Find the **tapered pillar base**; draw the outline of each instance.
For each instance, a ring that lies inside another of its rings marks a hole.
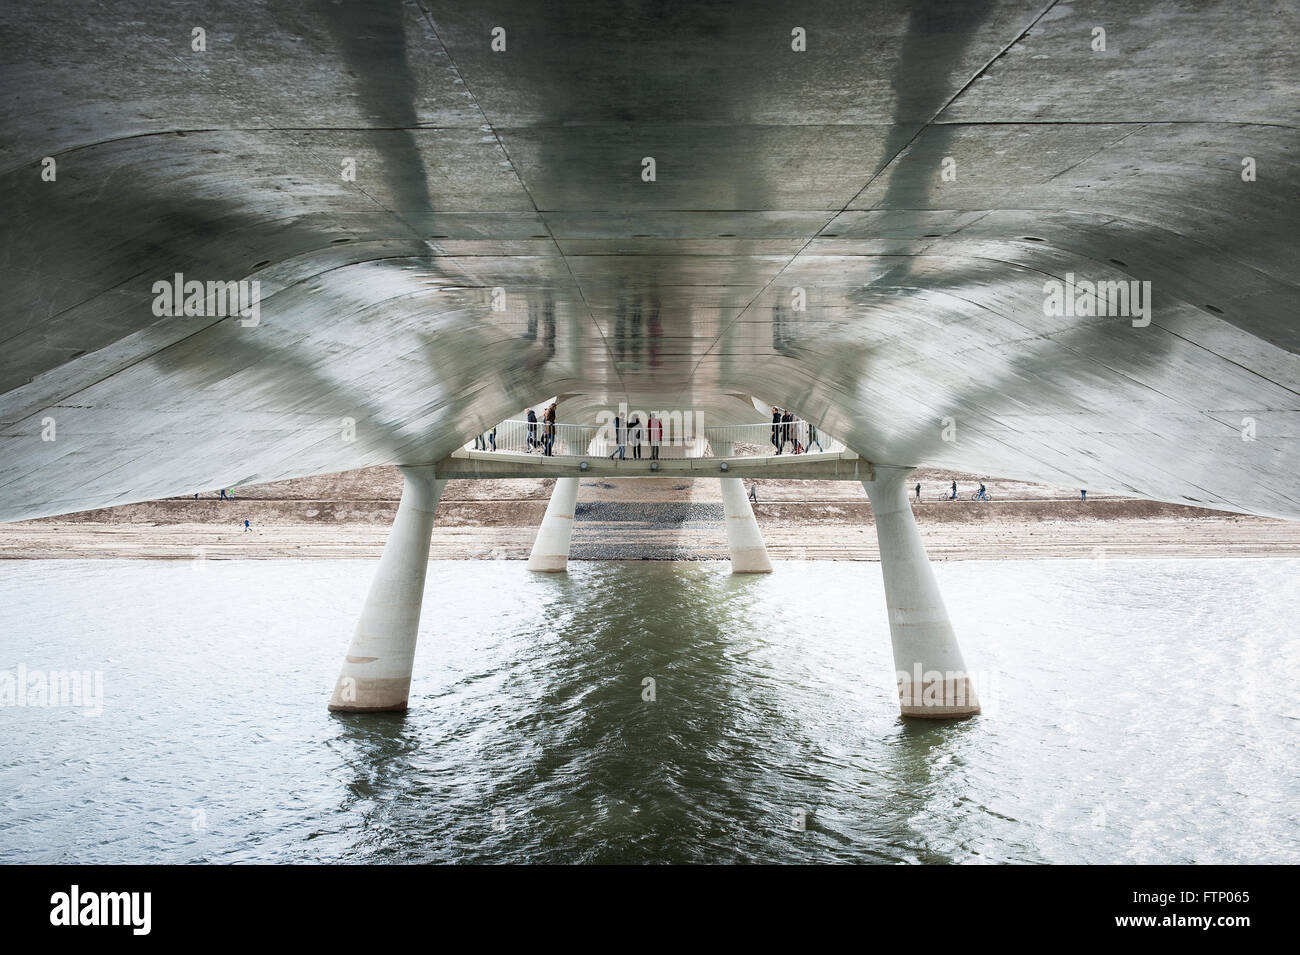
[[[748,573],[771,573],[773,568],[764,548],[743,548],[732,551],[730,560],[733,574]]]
[[[899,680],[900,711],[906,717],[937,719],[949,719],[970,717],[981,713],[973,682],[968,676],[947,679],[936,678],[919,682],[908,680]]]
[[[333,712],[395,712],[406,711],[425,583],[434,513],[446,481],[435,480],[431,467],[403,467],[404,486],[401,501],[350,646],[328,704]]]
[[[579,481],[575,478],[558,478],[556,482],[544,517],[527,564],[527,569],[534,572],[559,573],[566,571],[574,521]]]
[[[975,688],[962,656],[912,512],[905,483],[910,470],[877,466],[874,480],[862,482],[870,498],[878,540],[901,712],[906,718],[951,719],[975,716],[981,711]]]
[[[328,707],[330,712],[359,713],[403,712],[408,711],[409,678],[404,682],[404,687],[398,691],[391,687],[362,682],[356,686],[355,692],[360,699],[372,699],[376,700],[391,699],[400,694],[400,701],[385,705],[364,706],[358,703],[338,702],[332,697]]]

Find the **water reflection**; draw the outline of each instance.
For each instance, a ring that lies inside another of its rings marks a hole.
[[[148,562],[52,561],[0,566],[0,597],[11,624],[0,641],[0,666],[70,665],[105,672],[105,713],[94,721],[56,710],[0,707],[0,791],[10,793],[0,825],[0,852],[7,861],[385,861],[686,862],[1247,861],[1300,861],[1300,850],[1276,833],[1297,831],[1294,719],[1228,676],[1242,660],[1266,660],[1281,673],[1300,669],[1300,651],[1285,636],[1297,561],[1145,561],[1140,581],[1119,561],[1097,574],[1070,562],[939,564],[938,572],[971,666],[1009,674],[982,717],[953,724],[899,719],[878,568],[858,563],[784,563],[764,578],[732,578],[725,563],[572,562],[569,575],[528,575],[518,562],[440,562],[431,567],[410,712],[406,714],[330,715],[324,701],[373,564],[362,561],[215,562],[201,574]],[[1187,588],[1198,592],[1195,640],[1186,631]],[[241,615],[229,614],[229,593],[241,594]],[[263,637],[249,653],[250,627]]]

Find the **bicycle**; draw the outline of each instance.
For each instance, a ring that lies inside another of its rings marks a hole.
[[[991,496],[986,492],[975,491],[971,496],[970,501],[980,501],[991,502]]]

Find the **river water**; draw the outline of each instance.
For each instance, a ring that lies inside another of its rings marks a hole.
[[[1090,561],[948,562],[935,565],[969,666],[978,676],[985,715],[956,723],[903,722],[898,714],[878,563],[784,561],[770,577],[730,577],[727,562],[571,562],[569,575],[530,575],[519,561],[450,561],[431,564],[409,713],[403,715],[330,715],[325,705],[375,564],[369,561],[0,561],[0,677],[11,691],[0,708],[0,862],[1300,862],[1300,644],[1296,639],[1300,560]],[[76,670],[102,680],[102,697],[51,707],[29,692],[39,675]]]

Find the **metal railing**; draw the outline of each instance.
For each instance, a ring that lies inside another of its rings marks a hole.
[[[821,432],[808,422],[800,420],[779,425],[757,424],[706,428],[702,434],[664,428],[652,432],[645,421],[631,427],[623,424],[617,433],[612,425],[594,426],[559,423],[549,426],[543,421],[512,419],[501,422],[495,430],[466,443],[465,449],[546,455],[548,439],[550,456],[567,458],[616,457],[619,444],[624,447],[623,460],[676,460],[709,456],[720,457],[719,450],[730,446],[730,456],[769,456],[777,454],[778,442],[784,453],[839,453],[846,450],[843,443]]]
[[[469,450],[482,450],[518,453],[546,454],[548,438],[553,437],[550,452],[551,456],[572,457],[587,456],[598,431],[596,427],[560,423],[548,426],[545,421],[505,420],[498,425],[493,436],[491,431],[464,446]]]
[[[613,425],[593,426],[558,423],[554,425],[554,441],[550,448],[550,456],[574,458],[617,455],[618,444],[624,445],[624,459],[637,459],[638,445],[641,459],[678,459],[706,456],[707,442],[703,435],[687,435],[662,427],[652,432],[644,421],[639,426],[619,428],[621,435],[616,435]],[[511,420],[500,422],[494,434],[490,431],[466,444],[464,449],[520,453],[546,454],[549,430],[544,421]]]
[[[707,428],[705,432],[714,456],[720,456],[719,449],[731,445],[731,456],[765,456],[796,453],[841,453],[847,450],[845,444],[823,432],[810,422],[797,419],[791,422],[731,426]]]
[[[624,459],[634,460],[639,459],[681,460],[688,458],[698,458],[706,456],[708,444],[703,435],[688,436],[679,434],[670,434],[662,429],[654,435],[644,424],[639,428],[623,428],[621,438],[616,439],[615,432],[612,426],[600,428],[592,448],[593,454],[616,457],[619,444],[624,446]]]

